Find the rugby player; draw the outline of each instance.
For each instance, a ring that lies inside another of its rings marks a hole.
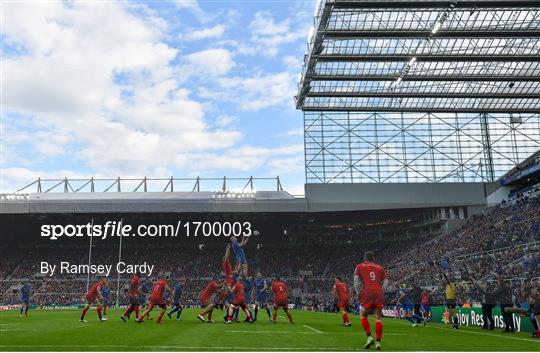
[[[279,276],[276,276],[273,282],[272,281],[271,289],[274,294],[274,299],[273,318],[272,322],[277,324],[277,312],[279,308],[282,308],[285,312],[288,319],[291,324],[294,324],[293,319],[289,311],[288,306],[288,288],[286,284],[282,282]]]
[[[421,296],[421,303],[420,310],[424,319],[423,321],[423,325],[425,326],[430,317],[431,311],[431,295],[428,289],[426,288],[422,291]]]
[[[98,304],[96,309],[98,316],[100,322],[106,321],[108,319],[102,317],[102,306],[103,298],[101,292],[102,288],[108,283],[106,277],[101,277],[87,292],[85,296],[86,304],[81,313],[80,322],[86,323],[87,321],[84,319],[87,312],[91,305],[95,302]]]
[[[235,235],[230,238],[231,240],[233,251],[235,254],[236,259],[235,270],[236,273],[242,273],[245,279],[248,277],[248,265],[246,255],[243,247],[246,245],[250,237],[243,235],[242,239],[239,243]]]
[[[337,306],[341,311],[343,319],[343,326],[347,327],[351,326],[351,325],[347,311],[348,311],[350,296],[348,286],[344,282],[341,277],[336,277],[332,291],[332,295],[337,299]]]
[[[164,295],[166,290],[169,292],[175,302],[174,293],[166,281],[165,276],[161,275],[158,281],[154,284],[150,298],[148,306],[144,312],[142,313],[141,317],[135,320],[137,323],[141,323],[145,320],[142,319],[150,312],[151,312],[154,306],[159,306],[161,309],[161,311],[156,322],[158,324],[163,323],[162,318],[165,313],[167,309],[166,301]]]
[[[405,319],[411,323],[413,327],[416,327],[420,321],[423,321],[423,318],[418,315],[414,313],[414,306],[413,301],[409,294],[408,294],[403,290],[399,290],[396,297],[392,302],[394,304],[400,305],[404,312]]]
[[[367,336],[367,340],[364,346],[365,349],[369,349],[375,343],[375,350],[381,350],[381,341],[383,332],[382,315],[382,311],[384,304],[384,289],[388,281],[384,268],[380,265],[374,262],[374,254],[371,250],[364,253],[364,262],[358,264],[355,269],[354,276],[354,285],[356,293],[359,298],[360,305],[364,310],[361,311],[361,323]],[[369,311],[373,311],[376,320],[375,324],[376,338],[372,338],[370,325],[368,319]]]
[[[229,260],[230,252],[230,245],[228,244],[227,243],[224,256],[222,262],[222,268],[226,285],[229,289],[230,292],[231,290],[234,282],[233,275],[233,270]]]
[[[212,319],[212,314],[213,310],[216,306],[211,300],[213,295],[218,293],[220,285],[215,279],[211,279],[213,280],[209,281],[201,293],[199,298],[201,305],[204,309],[198,316],[198,319],[203,322],[211,323],[215,322]],[[204,319],[206,314],[208,314],[208,320]]]
[[[145,311],[149,304],[149,296],[151,291],[150,280],[148,279],[143,282],[142,283],[140,287],[139,306]],[[153,320],[150,316],[150,312],[147,312],[146,316],[146,320]],[[145,319],[145,316],[140,318]]]
[[[140,304],[139,295],[141,294],[140,289],[140,285],[141,273],[137,273],[132,277],[128,291],[128,296],[130,305],[124,313],[120,318],[124,321],[128,319],[134,310],[136,319],[139,317],[139,302]]]
[[[232,323],[233,313],[236,308],[243,310],[249,323],[252,323],[253,321],[249,312],[246,305],[246,302],[244,286],[244,280],[242,276],[243,275],[239,275],[233,287],[234,301],[228,306],[228,318],[226,324]]]
[[[266,280],[262,276],[261,272],[257,272],[257,274],[254,283],[255,289],[255,300],[254,317],[254,321],[258,320],[257,319],[258,313],[260,307],[265,308],[268,316],[268,320],[272,321],[271,313],[269,308],[268,301],[268,284]]]
[[[183,308],[183,306],[181,303],[181,298],[183,291],[183,283],[185,283],[185,280],[178,280],[174,288],[174,294],[173,292],[174,300],[174,305],[173,309],[166,315],[171,319],[172,319],[172,314],[176,312],[176,321],[180,320],[180,316],[182,312]]]
[[[21,305],[20,310],[20,317],[22,317],[24,312],[24,316],[26,317],[28,316],[28,312],[30,299],[30,295],[32,291],[32,289],[29,283],[24,283],[19,290],[20,294]]]
[[[111,296],[110,288],[108,284],[107,284],[101,289],[103,300],[103,315],[106,316],[107,314],[107,310],[110,304],[110,294]]]

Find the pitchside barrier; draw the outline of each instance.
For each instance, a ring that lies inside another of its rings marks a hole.
[[[481,308],[458,308],[456,310],[458,314],[459,324],[462,326],[475,326],[482,327],[484,323]],[[523,316],[513,313],[512,316],[514,323],[517,332],[533,332],[533,327],[528,316]],[[432,306],[431,322],[440,322],[447,325],[449,321],[448,312],[445,306]],[[397,306],[387,306],[383,308],[383,316],[395,318],[404,318],[404,312],[402,308]],[[500,307],[493,308],[493,316],[495,324],[495,328],[504,328],[504,322]]]

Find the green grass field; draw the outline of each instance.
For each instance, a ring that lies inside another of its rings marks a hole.
[[[365,337],[357,316],[352,316],[353,326],[348,328],[340,326],[341,316],[334,314],[293,311],[294,325],[289,324],[282,315],[278,317],[278,324],[269,323],[264,312],[259,317],[259,321],[253,324],[241,323],[226,325],[221,322],[210,324],[201,323],[196,317],[198,310],[188,308],[182,315],[182,321],[166,320],[165,324],[158,326],[154,320],[138,324],[132,321],[124,323],[119,319],[120,311],[110,309],[107,322],[98,322],[95,310],[88,313],[86,324],[78,322],[79,311],[30,311],[28,318],[19,318],[17,311],[0,311],[0,351],[211,351],[218,350],[235,351],[239,350],[256,351],[343,351],[362,350]],[[504,334],[499,331],[484,331],[477,328],[462,328],[456,332],[438,322],[413,328],[405,320],[385,319],[382,350],[390,351],[540,351],[540,341],[530,338],[529,333]],[[214,319],[222,319],[219,311]]]

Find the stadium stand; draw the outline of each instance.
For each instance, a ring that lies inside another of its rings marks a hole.
[[[480,303],[479,295],[466,276],[473,275],[475,279],[488,283],[500,274],[513,285],[516,303],[526,303],[532,287],[540,282],[540,198],[526,196],[486,209],[483,213],[473,216],[459,229],[449,232],[442,231],[435,237],[426,237],[419,233],[412,239],[354,243],[336,243],[333,236],[321,237],[323,244],[287,243],[276,238],[261,245],[255,240],[246,248],[253,273],[259,270],[266,276],[278,274],[285,278],[292,287],[292,300],[296,305],[317,310],[332,310],[334,304],[330,292],[335,276],[340,276],[351,282],[354,267],[366,250],[374,250],[378,259],[388,270],[390,278],[389,297],[399,288],[407,288],[414,283],[431,290],[435,302],[442,302],[442,278],[435,266],[443,268],[453,275],[458,285],[458,303]],[[2,250],[2,261],[0,269],[0,302],[5,305],[16,304],[18,300],[18,289],[22,283],[29,282],[35,290],[33,301],[39,305],[82,305],[87,277],[64,274],[48,278],[40,274],[35,258],[52,261],[58,258],[77,264],[88,264],[88,253],[81,253],[81,244],[63,241],[44,247],[29,243],[19,243],[17,247]],[[127,244],[122,248],[122,262],[139,263],[144,260],[155,265],[154,273],[169,273],[173,279],[186,278],[184,302],[188,306],[197,304],[197,297],[211,275],[219,275],[225,240],[219,239],[203,244],[194,243],[178,245],[169,243]],[[92,246],[92,263],[115,263],[119,252],[116,243],[104,242]],[[120,279],[119,305],[127,304],[126,294],[129,277],[124,275]],[[113,302],[118,288],[116,280],[117,274],[114,269],[110,276]],[[300,232],[295,239],[305,239]],[[313,231],[313,226],[303,231]],[[318,232],[324,234],[324,227]]]

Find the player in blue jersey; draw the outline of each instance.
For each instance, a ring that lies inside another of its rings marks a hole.
[[[417,327],[418,323],[424,320],[421,316],[414,313],[414,305],[413,301],[406,291],[400,290],[397,294],[395,299],[391,302],[401,306],[404,312],[404,316],[407,321],[411,322],[413,327]]]
[[[28,315],[28,311],[29,307],[30,297],[32,290],[32,288],[29,283],[24,283],[21,287],[19,291],[20,291],[20,298],[21,302],[20,313],[20,317],[22,317],[24,312],[24,316],[27,317]]]
[[[110,292],[110,288],[108,284],[107,284],[102,288],[101,292],[103,299],[103,315],[106,316],[107,314],[107,310],[110,305],[110,297],[111,293]]]
[[[257,272],[257,274],[254,283],[255,299],[254,320],[256,321],[257,319],[259,308],[265,308],[270,321],[272,320],[271,316],[271,312],[268,303],[268,283],[262,276],[261,272]]]
[[[173,309],[166,315],[171,319],[172,319],[172,314],[176,313],[176,321],[180,320],[180,316],[182,312],[183,308],[183,306],[181,303],[181,298],[185,281],[183,278],[182,280],[178,281],[173,290],[174,301],[174,305]]]
[[[250,236],[243,235],[242,240],[239,242],[235,235],[231,237],[232,248],[236,258],[235,272],[238,273],[242,272],[244,278],[248,278],[248,264],[244,249],[244,245],[245,246],[249,240]],[[253,235],[259,235],[258,231],[254,231]]]
[[[147,307],[151,290],[151,286],[149,280],[147,280],[142,283],[140,287],[140,291],[141,295],[139,296],[140,304],[141,308],[144,308],[145,304]],[[146,316],[146,320],[153,320],[150,316],[150,312],[148,312]],[[140,318],[144,320],[144,317]]]

